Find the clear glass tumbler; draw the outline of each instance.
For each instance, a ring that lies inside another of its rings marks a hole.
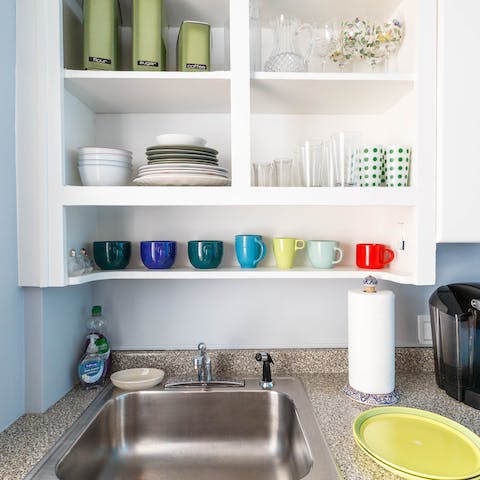
[[[329,177],[334,184],[329,186],[336,186],[347,187],[355,185],[355,181],[356,163],[359,149],[362,143],[362,135],[358,132],[341,132],[334,133],[330,140],[331,169],[335,172],[331,173]]]
[[[299,147],[302,185],[306,187],[317,187],[321,186],[321,169],[322,157],[324,149],[323,142],[316,140],[307,140]]]
[[[257,164],[257,186],[275,186],[274,164],[270,163],[263,164]]]
[[[281,187],[288,187],[293,186],[292,176],[292,172],[293,160],[290,158],[276,158],[274,162],[276,177],[276,186]]]

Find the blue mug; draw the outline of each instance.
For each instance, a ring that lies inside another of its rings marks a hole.
[[[236,235],[235,240],[235,248],[237,259],[242,269],[243,268],[255,268],[260,261],[264,259],[267,251],[265,243],[264,243],[261,235]]]
[[[171,267],[175,261],[176,251],[176,241],[142,241],[140,244],[140,251],[143,264],[150,269],[167,269]]]

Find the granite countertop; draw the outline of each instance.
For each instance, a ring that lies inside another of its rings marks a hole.
[[[302,373],[297,375],[304,384],[315,411],[318,421],[335,460],[347,480],[388,480],[398,478],[380,467],[356,446],[351,431],[354,418],[369,407],[354,402],[343,394],[342,389],[348,378],[347,372],[327,373]],[[43,414],[28,414],[23,416],[3,432],[0,433],[0,479],[5,480],[18,480],[23,478],[98,394],[98,390],[84,392],[77,386]],[[420,408],[444,415],[472,429],[476,434],[480,434],[480,412],[454,400],[436,386],[434,372],[419,372],[412,373],[397,372],[397,389],[400,395],[400,406],[404,406]]]

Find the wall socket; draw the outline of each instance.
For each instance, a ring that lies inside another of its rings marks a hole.
[[[432,346],[432,336],[430,316],[428,315],[417,315],[418,340],[420,345],[427,345]]]

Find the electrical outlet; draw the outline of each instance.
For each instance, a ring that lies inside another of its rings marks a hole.
[[[432,335],[430,317],[427,313],[427,315],[417,315],[418,340],[420,345],[432,345]]]

